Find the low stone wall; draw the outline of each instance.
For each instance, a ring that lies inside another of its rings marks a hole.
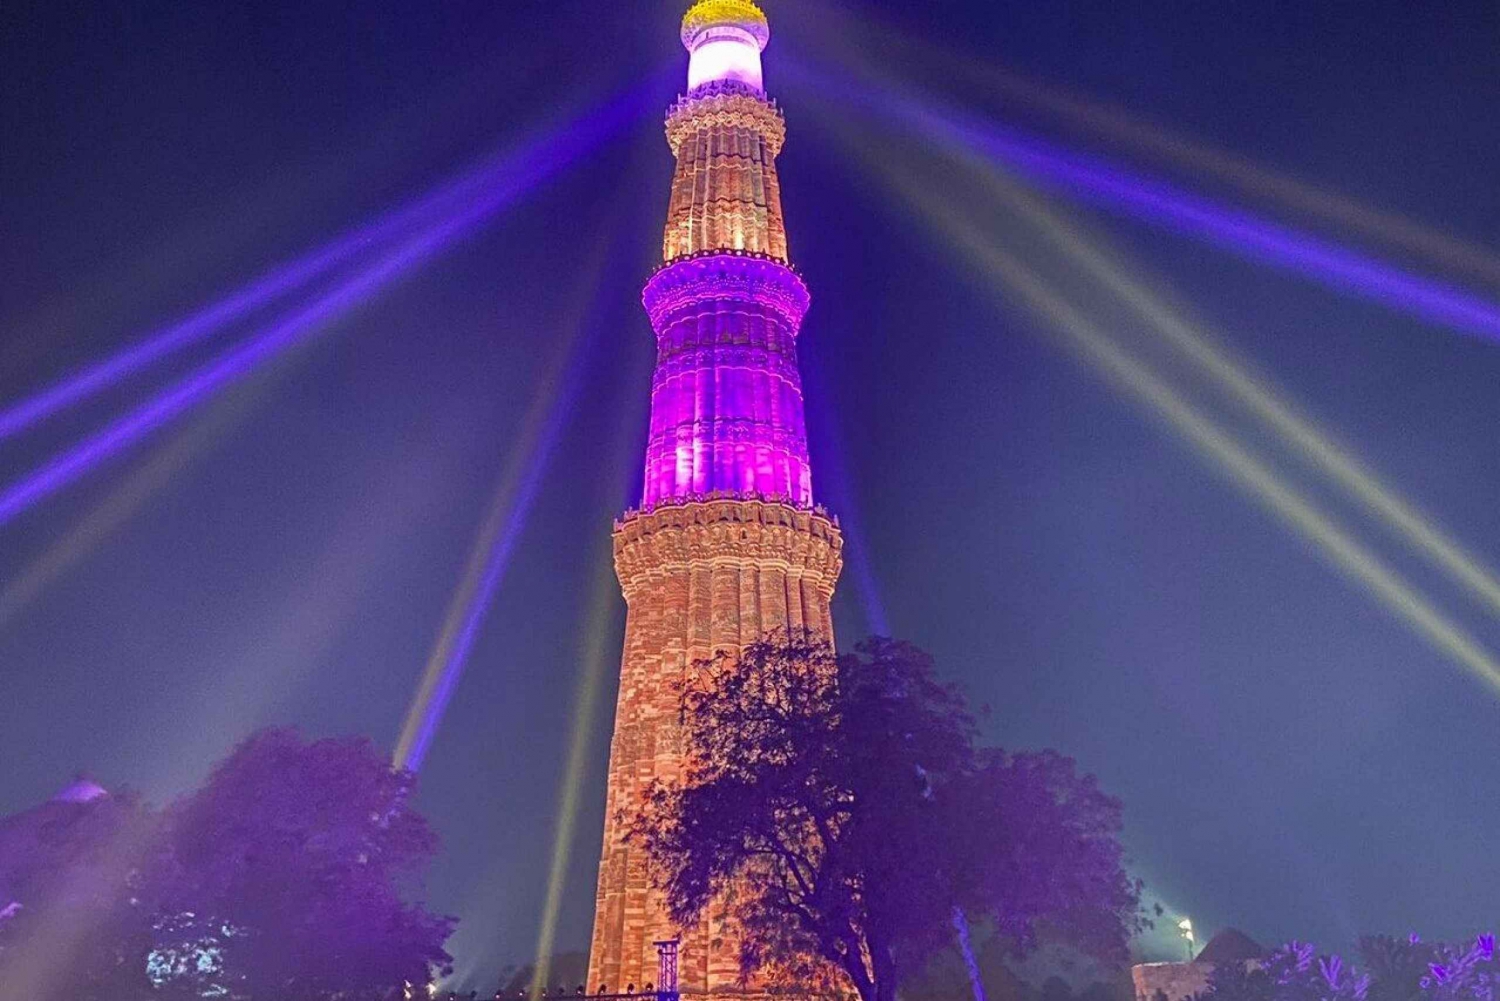
[[[1161,962],[1133,966],[1131,972],[1137,1001],[1163,1001],[1161,995],[1168,1001],[1180,1001],[1204,990],[1215,967],[1213,963],[1185,962],[1179,963]]]

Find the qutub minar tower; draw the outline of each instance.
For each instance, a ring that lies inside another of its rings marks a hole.
[[[709,913],[697,928],[674,928],[661,892],[652,887],[641,847],[625,841],[617,816],[634,810],[649,783],[679,779],[683,763],[674,683],[693,662],[741,649],[777,629],[809,629],[832,639],[830,602],[841,567],[842,540],[836,521],[814,505],[796,346],[810,295],[790,265],[775,160],[786,138],[783,115],[764,90],[760,55],[771,37],[764,13],[750,0],[701,0],[685,16],[680,37],[690,54],[687,94],[667,112],[666,135],[676,161],[664,238],[663,264],[648,282],[643,296],[658,345],[641,510],[626,514],[614,529],[614,557],[628,609],[608,782],[607,805],[588,984],[640,990],[657,977],[656,941],[681,936],[678,971],[683,994],[739,990],[739,942],[721,914]]]

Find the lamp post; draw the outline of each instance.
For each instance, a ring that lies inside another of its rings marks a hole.
[[[1192,923],[1189,918],[1184,918],[1177,924],[1182,936],[1186,942],[1188,960],[1192,961],[1194,957],[1195,937]]]

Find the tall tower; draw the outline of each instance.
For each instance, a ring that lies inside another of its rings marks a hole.
[[[842,565],[840,528],[813,500],[796,343],[810,295],[789,261],[775,161],[786,136],[782,113],[764,91],[760,55],[771,37],[766,17],[751,0],[700,0],[685,15],[680,36],[690,55],[687,93],[668,110],[665,132],[676,163],[665,231],[662,265],[648,281],[643,296],[658,346],[641,509],[626,514],[614,527],[615,564],[628,609],[607,794],[607,807],[588,984],[641,988],[656,977],[655,940],[682,935],[679,969],[683,993],[734,990],[739,977],[739,945],[720,915],[709,914],[697,928],[674,929],[661,894],[651,887],[642,848],[624,841],[616,814],[633,812],[652,780],[677,781],[682,771],[682,744],[673,682],[695,661],[742,649],[777,628],[810,629],[832,638],[830,602]]]

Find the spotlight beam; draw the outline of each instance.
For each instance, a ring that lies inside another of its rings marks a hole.
[[[571,737],[559,800],[543,910],[529,995],[535,999],[546,986],[573,844],[586,770],[590,759],[592,728],[610,665],[609,649],[611,638],[612,611],[618,592],[612,562],[606,557],[596,566],[580,657],[582,671],[577,692]]]
[[[468,656],[486,618],[529,514],[568,409],[557,388],[556,373],[546,379],[537,393],[516,446],[506,464],[456,590],[450,600],[439,635],[425,665],[416,693],[408,710],[393,757],[394,767],[419,772],[468,660]]]
[[[1293,531],[1315,545],[1327,562],[1378,600],[1436,650],[1465,668],[1495,691],[1500,693],[1500,664],[1480,644],[1329,515],[1285,482],[1266,464],[1197,409],[1150,368],[1134,358],[1060,296],[1019,259],[995,246],[965,215],[917,185],[916,180],[883,165],[879,168],[896,190],[913,204],[922,218],[931,220],[986,274],[1018,295],[1025,305],[1059,334],[1069,350],[1178,434],[1234,484]],[[866,162],[882,163],[871,156]]]
[[[805,356],[803,363],[804,394],[809,417],[814,417],[826,428],[825,435],[831,445],[819,457],[821,482],[825,504],[839,512],[847,571],[851,576],[865,616],[865,627],[875,636],[892,636],[887,607],[867,542],[861,510],[844,463],[843,435],[838,417],[829,402],[832,398],[831,387],[819,384],[823,374],[811,358]]]
[[[375,241],[399,228],[394,221],[339,239],[329,246],[271,271],[239,291],[196,312],[109,359],[85,369],[0,412],[0,441],[18,435],[49,417],[113,385],[177,351],[208,338],[227,325],[302,288]]]
[[[0,411],[0,441],[15,436],[63,410],[106,389],[178,351],[209,338],[227,326],[298,291],[366,251],[414,229],[435,214],[453,212],[462,201],[482,195],[482,189],[508,168],[507,158],[500,155],[371,223],[351,230],[327,244],[273,268],[219,301],[209,304],[103,362],[90,366],[15,404]]]
[[[562,134],[534,144],[509,160],[509,169],[482,195],[475,197],[444,220],[428,226],[301,309],[191,373],[169,389],[0,492],[0,528],[40,501],[60,490],[216,392],[368,300],[386,286],[472,231],[475,226],[612,134],[625,120],[624,109],[638,110],[641,102],[631,95],[570,126]]]
[[[1305,213],[1427,258],[1437,265],[1473,275],[1492,287],[1500,287],[1500,260],[1489,250],[1421,225],[1410,219],[1379,210],[1334,193],[1326,192],[1222,151],[1135,119],[1116,109],[1105,108],[1001,71],[997,77],[1008,96],[1023,96],[1037,106],[1067,116],[1093,136],[1110,135],[1134,147],[1184,167],[1220,177],[1249,194],[1274,198],[1291,210]]]
[[[987,158],[1002,161],[1046,187],[1060,189],[1106,209],[1125,213],[1151,225],[1201,239],[1243,258],[1301,275],[1335,290],[1353,294],[1417,318],[1492,341],[1500,341],[1500,307],[1488,299],[1406,271],[1325,240],[1118,169],[1096,159],[1067,151],[1019,131],[984,123],[892,93],[872,83],[864,94],[848,83],[794,64],[789,73],[820,94],[857,107],[865,106],[947,144],[967,148]]]
[[[984,87],[1003,97],[1007,105],[1019,105],[1043,113],[1092,140],[1108,137],[1135,151],[1201,174],[1213,176],[1253,195],[1279,201],[1286,209],[1307,214],[1429,259],[1442,266],[1475,276],[1491,287],[1500,287],[1500,259],[1488,248],[1439,232],[1408,219],[1315,187],[1189,137],[1177,134],[1125,111],[1038,81],[998,65],[992,57],[982,60],[957,56],[954,50],[877,23],[863,13],[858,18],[830,3],[807,3],[818,15],[832,21],[818,33],[819,39],[836,38],[847,43],[835,50],[866,75],[886,75],[891,65],[909,65],[920,58],[920,72],[929,75],[951,71],[961,77],[964,88]],[[899,58],[881,50],[900,49]]]
[[[1063,189],[1104,207],[1122,211],[1149,224],[1203,239],[1244,258],[1301,274],[1334,289],[1352,293],[1418,318],[1493,341],[1500,341],[1500,308],[1490,301],[1447,284],[1420,277],[1322,239],[1186,193],[1164,183],[1147,180],[1079,155],[1061,152],[1036,139],[1011,130],[958,124],[933,116],[929,126],[986,155],[1000,159],[1042,183]]]
[[[1372,594],[1423,637],[1500,692],[1500,665],[1474,639],[1423,597],[1397,573],[1305,497],[1282,482],[1268,466],[1227,435],[1145,367],[1112,344],[1100,329],[1087,322],[1014,260],[991,248],[979,256],[982,264],[1022,294],[1032,308],[1042,313],[1059,329],[1067,334],[1076,352],[1110,380],[1148,407],[1223,471],[1234,482],[1294,530],[1316,544],[1331,563]]]
[[[558,805],[541,922],[538,931],[531,996],[546,986],[574,847],[574,841],[589,762],[594,760],[592,740],[600,701],[607,693],[614,659],[608,650],[617,648],[617,633],[612,640],[613,613],[620,596],[610,549],[604,549],[595,565],[589,603],[579,653],[581,668],[576,692],[568,755],[558,794]],[[626,402],[610,409],[623,417],[615,422],[615,441],[608,468],[600,482],[606,485],[604,504],[611,510],[629,491],[635,472],[632,456],[635,432],[646,419],[645,400],[629,390],[636,384],[631,371],[618,371],[616,389]],[[646,364],[651,354],[640,354],[637,360]],[[643,378],[649,374],[649,368],[632,373]]]
[[[1319,472],[1330,478],[1421,556],[1451,577],[1491,611],[1500,613],[1500,579],[1428,517],[1307,419],[1273,387],[1255,378],[1215,343],[1215,337],[1195,327],[1142,283],[1131,278],[1081,231],[1050,210],[1039,199],[998,172],[987,170],[985,184],[1146,321],[1150,330],[1183,355],[1229,395],[1278,434],[1282,440]]]
[[[558,360],[539,388],[505,467],[457,588],[450,600],[437,639],[427,661],[398,738],[393,760],[396,768],[420,771],[509,563],[510,557],[527,519],[543,475],[578,394],[583,361],[579,343],[589,319],[587,305],[580,306],[578,315],[567,323],[568,338],[558,351]],[[585,269],[581,285],[585,290],[596,287],[607,257],[608,240],[602,240],[590,266]],[[586,292],[574,300],[585,305],[593,298]]]
[[[7,624],[63,574],[87,558],[97,545],[136,514],[153,497],[169,484],[174,476],[215,443],[227,430],[245,420],[253,402],[250,396],[234,394],[173,437],[161,449],[110,492],[108,496],[20,572],[11,577],[0,590],[0,628]]]
[[[524,459],[508,468],[497,490],[467,564],[462,582],[450,602],[439,637],[424,669],[421,682],[403,726],[393,758],[396,769],[419,771],[465,666],[471,649],[486,618],[539,488],[546,457],[555,442],[555,430],[538,442],[539,455],[524,454]]]

